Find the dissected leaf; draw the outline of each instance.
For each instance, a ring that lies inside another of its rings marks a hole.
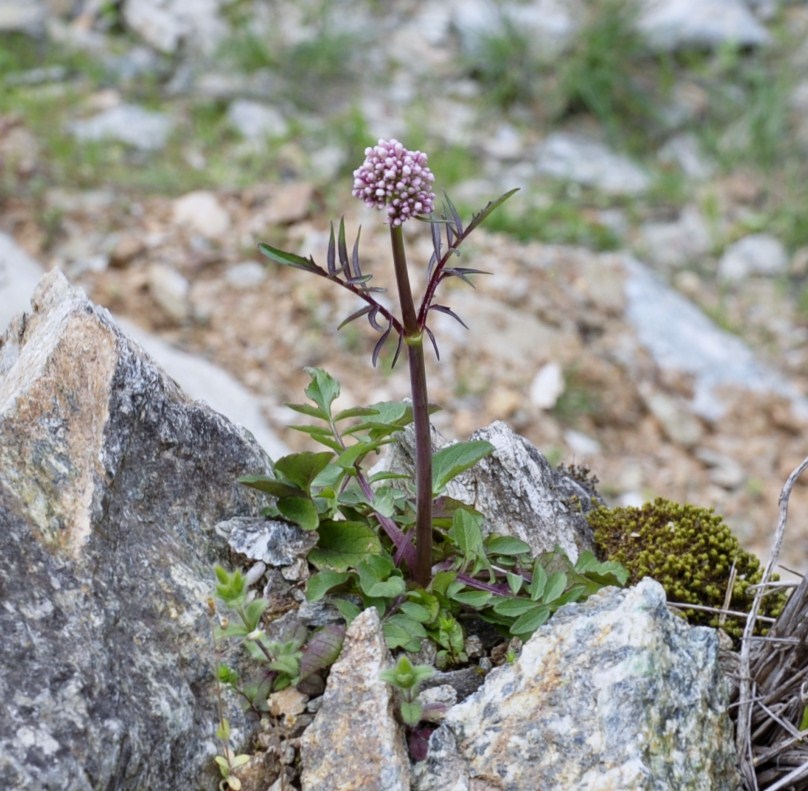
[[[258,244],[258,248],[262,254],[279,264],[319,274],[324,274],[323,270],[317,265],[316,265],[311,257],[307,259],[292,253],[284,251],[262,242]]]
[[[326,416],[326,418],[331,415],[331,405],[340,393],[340,386],[338,381],[324,370],[319,368],[310,367],[306,367],[305,370],[311,378],[310,384],[306,387],[305,392],[308,397],[317,404]]]
[[[333,452],[326,451],[322,452],[304,452],[287,455],[275,461],[275,471],[289,482],[297,486],[306,493],[310,492],[311,483],[317,476],[331,461],[334,457]]]
[[[466,230],[466,236],[478,226],[493,212],[519,191],[518,187],[505,193],[497,199],[488,203],[484,208],[474,215]]]

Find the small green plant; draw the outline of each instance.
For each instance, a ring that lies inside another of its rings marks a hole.
[[[405,654],[400,656],[396,664],[379,674],[382,679],[398,690],[400,698],[399,704],[402,721],[407,725],[415,727],[422,719],[422,706],[417,697],[421,683],[431,677],[435,671],[431,665],[413,665],[409,658]]]
[[[242,787],[241,780],[234,774],[235,770],[249,762],[251,756],[247,754],[236,754],[231,745],[231,730],[229,721],[222,716],[215,735],[222,745],[220,754],[215,756],[215,761],[222,777],[219,787],[220,791],[240,791]]]
[[[745,623],[744,619],[725,618],[720,611],[748,612],[750,606],[749,587],[761,581],[762,572],[758,558],[742,549],[726,523],[712,510],[689,504],[680,504],[660,498],[639,508],[628,507],[610,509],[602,507],[589,513],[588,520],[594,531],[597,550],[601,556],[618,562],[629,571],[631,584],[646,576],[654,578],[664,587],[671,601],[685,605],[685,615],[694,623],[723,627],[730,636],[740,639]],[[781,592],[767,595],[761,615],[773,617],[780,613],[786,596]],[[688,604],[711,608],[711,611],[687,609]]]

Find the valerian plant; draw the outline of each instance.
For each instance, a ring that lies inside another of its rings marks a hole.
[[[271,496],[265,515],[285,519],[319,536],[307,559],[315,570],[307,582],[306,595],[313,602],[329,597],[348,623],[366,607],[375,607],[381,616],[385,640],[392,651],[417,653],[425,640],[434,643],[438,667],[466,662],[464,622],[470,617],[489,622],[511,636],[526,639],[561,605],[589,596],[604,585],[625,583],[626,573],[617,563],[599,563],[591,552],[583,552],[575,563],[559,550],[535,558],[526,543],[512,536],[485,535],[483,513],[446,495],[449,483],[495,450],[485,440],[456,443],[432,452],[424,347],[427,337],[439,358],[439,349],[430,323],[436,312],[448,315],[465,325],[449,306],[438,301],[439,286],[453,276],[467,282],[481,270],[454,265],[464,241],[495,210],[514,194],[514,189],[486,205],[466,226],[447,195],[441,212],[434,211],[433,176],[424,153],[408,150],[396,140],[382,141],[367,150],[364,164],[354,172],[353,194],[375,208],[386,210],[400,307],[399,317],[375,296],[382,290],[369,284],[373,276],[362,271],[358,233],[349,253],[344,220],[331,229],[324,267],[309,259],[262,242],[258,247],[271,261],[321,276],[354,293],[364,304],[339,326],[364,316],[380,335],[371,355],[374,366],[387,341],[396,341],[393,366],[405,348],[410,373],[411,403],[386,402],[335,411],[340,384],[324,370],[308,367],[307,403],[288,405],[314,422],[293,426],[324,447],[325,451],[296,453],[276,459],[270,476],[244,476],[242,482]],[[271,689],[298,682],[303,674],[296,661],[304,662],[317,633],[295,646],[275,647],[260,633],[261,604],[249,599],[240,580],[219,569],[219,597],[240,619],[224,633],[239,639],[265,666]],[[413,217],[430,225],[432,249],[423,296],[417,305],[411,291],[402,225]],[[411,425],[415,440],[415,477],[386,470],[369,472],[369,461]],[[384,677],[400,689],[402,720],[412,726],[420,715],[415,692],[428,671],[400,661]],[[319,667],[334,654],[318,648]]]

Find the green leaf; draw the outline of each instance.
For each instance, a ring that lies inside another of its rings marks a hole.
[[[244,609],[244,620],[246,628],[251,631],[257,628],[260,622],[261,617],[270,603],[265,599],[259,598],[250,602]]]
[[[507,582],[510,590],[513,595],[517,594],[521,588],[524,582],[524,578],[518,574],[508,572],[506,575]]]
[[[402,614],[395,614],[383,622],[383,633],[388,647],[392,650],[399,648],[409,651],[417,651],[420,647],[420,640],[428,636],[422,624]]]
[[[297,496],[305,493],[299,488],[280,481],[275,478],[262,475],[247,475],[239,477],[238,481],[247,486],[261,491],[265,493],[276,497]]]
[[[494,594],[488,591],[476,590],[464,590],[455,593],[450,597],[455,601],[477,609],[484,607],[490,602]]]
[[[575,565],[575,571],[602,585],[614,585],[621,586],[625,584],[629,575],[628,570],[616,561],[598,561],[591,550],[584,550],[580,555]]]
[[[401,719],[406,725],[413,726],[417,725],[421,720],[423,712],[423,707],[421,703],[417,701],[411,701],[401,700],[400,707]]]
[[[346,419],[358,417],[367,417],[377,415],[377,410],[372,407],[354,407],[340,411],[333,419],[335,423]]]
[[[499,615],[515,618],[520,616],[527,612],[534,610],[537,606],[535,602],[522,598],[500,598],[494,605],[492,609]]]
[[[304,452],[287,455],[275,461],[275,471],[287,481],[297,486],[309,495],[311,483],[317,476],[333,459],[334,454],[328,451],[322,452]]]
[[[403,578],[397,575],[390,576],[396,570],[391,560],[380,555],[375,555],[364,559],[358,566],[359,582],[361,590],[368,596],[372,598],[393,598],[402,594],[406,589],[406,584]]]
[[[554,572],[549,578],[544,593],[543,600],[549,603],[559,598],[566,588],[568,582],[567,575],[562,572]]]
[[[548,578],[546,571],[537,559],[534,563],[531,582],[528,588],[528,592],[532,601],[538,601],[543,597]]]
[[[487,551],[489,555],[495,555],[516,556],[524,554],[529,554],[531,550],[529,545],[523,541],[512,536],[500,535],[491,535],[486,538],[485,543]]]
[[[526,637],[531,635],[550,618],[550,609],[545,605],[536,605],[534,608],[526,612],[518,618],[510,627],[510,633],[516,636]]]
[[[334,571],[326,569],[318,572],[311,576],[308,581],[306,587],[306,596],[309,601],[318,601],[330,590],[346,582],[350,578],[351,573],[346,571],[342,572]]]
[[[489,215],[503,204],[519,190],[518,187],[507,192],[495,200],[488,203],[484,208],[474,215],[466,229],[465,233],[466,237],[489,216]]]
[[[288,427],[296,431],[307,434],[313,439],[323,445],[333,450],[337,453],[341,453],[343,448],[339,441],[335,439],[333,433],[328,429],[320,426],[300,425],[292,425]]]
[[[324,271],[318,266],[314,262],[311,258],[307,259],[292,253],[281,250],[263,242],[258,244],[258,248],[262,254],[279,264],[319,274],[324,274]]]
[[[494,451],[494,446],[489,442],[482,440],[474,440],[466,442],[453,444],[437,451],[433,457],[433,494],[436,496],[441,493],[448,483],[458,475],[471,467]]]
[[[303,649],[299,667],[299,679],[301,680],[320,670],[331,666],[339,656],[343,645],[346,628],[344,624],[328,624],[312,634]]]
[[[407,616],[420,623],[428,623],[434,618],[427,608],[410,600],[401,604],[400,609]]]
[[[311,378],[310,384],[306,387],[305,392],[308,397],[317,404],[326,416],[331,417],[331,405],[340,393],[340,386],[338,381],[324,370],[319,368],[308,367],[305,369]]]
[[[306,404],[287,403],[284,405],[292,410],[305,415],[319,419],[324,421],[328,421],[328,414],[318,407]]]
[[[338,571],[345,571],[350,568],[356,568],[361,561],[369,555],[381,553],[381,544],[377,535],[370,527],[361,522],[322,520],[318,529],[319,539],[317,546],[311,550],[308,557],[309,561],[319,569],[326,568]]]
[[[345,620],[346,624],[350,624],[362,611],[361,608],[351,601],[340,598],[334,598],[333,603]]]
[[[361,442],[360,440],[341,452],[335,461],[336,464],[343,468],[348,469],[353,468],[362,457],[382,446],[383,442],[379,441]]]
[[[480,515],[461,508],[453,513],[452,527],[446,532],[453,541],[462,555],[466,564],[479,561],[487,566],[487,561],[481,529],[482,519]]]
[[[319,524],[319,515],[314,502],[310,499],[302,497],[286,497],[278,500],[277,505],[278,510],[286,519],[297,524],[302,530],[307,531],[316,530]]]

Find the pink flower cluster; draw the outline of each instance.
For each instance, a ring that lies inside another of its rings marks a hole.
[[[430,189],[434,176],[427,163],[427,155],[419,151],[410,151],[395,139],[388,140],[380,139],[376,146],[365,148],[365,162],[353,172],[354,180],[352,194],[370,206],[381,210],[387,207],[388,221],[392,227],[399,226],[412,216],[431,213],[434,206],[435,195]]]

